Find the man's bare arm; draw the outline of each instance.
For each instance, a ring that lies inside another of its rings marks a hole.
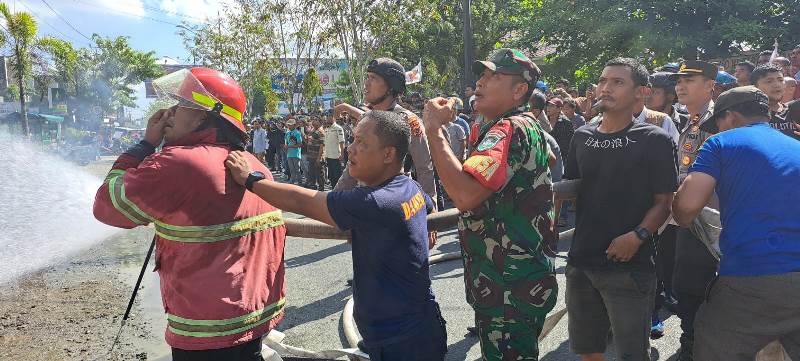
[[[346,103],[342,103],[334,107],[334,119],[338,119],[341,114],[345,113],[349,114],[352,118],[359,119],[366,112],[356,107]]]
[[[267,180],[264,180],[254,183],[252,191],[261,198],[276,207],[282,210],[303,215],[322,222],[332,226],[337,227],[330,214],[327,203],[327,192],[320,192],[293,185]]]
[[[330,225],[337,227],[330,214],[327,204],[327,193],[316,191],[293,185],[280,183],[264,179],[253,184],[252,191],[261,198],[279,209],[303,215]],[[240,185],[244,185],[250,173],[251,169],[244,152],[236,151],[230,153],[225,163],[235,181]]]
[[[700,172],[691,172],[685,179],[679,188],[672,205],[672,211],[673,219],[680,225],[684,227],[689,227],[693,221],[706,205],[713,195],[716,184],[716,179],[707,174]]]
[[[673,193],[666,193],[664,194],[656,194],[653,196],[654,200],[653,206],[649,209],[641,223],[640,226],[648,230],[653,234],[656,234],[661,226],[662,226],[669,216],[671,207],[673,200]]]

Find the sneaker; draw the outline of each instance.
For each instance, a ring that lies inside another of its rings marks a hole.
[[[650,339],[655,340],[661,338],[664,334],[664,322],[659,319],[658,315],[654,313],[652,317],[652,322],[651,326]]]

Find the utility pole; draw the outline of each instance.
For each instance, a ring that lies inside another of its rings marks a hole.
[[[474,61],[473,36],[471,24],[471,0],[462,0],[462,5],[464,20],[463,36],[464,46],[464,66],[462,80],[462,91],[469,85],[471,85],[473,81],[472,66],[472,62]]]

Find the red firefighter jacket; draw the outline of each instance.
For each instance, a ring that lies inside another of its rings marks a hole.
[[[280,211],[235,182],[225,167],[224,162],[230,150],[227,144],[217,144],[215,128],[189,134],[176,142],[165,145],[162,151],[148,156],[142,161],[129,154],[123,154],[117,160],[95,196],[94,216],[102,222],[116,227],[129,228],[153,223],[156,233],[156,269],[159,273],[162,299],[168,321],[166,340],[171,347],[188,350],[218,349],[234,346],[260,337],[274,327],[282,319],[285,296],[283,260],[285,229]],[[250,166],[271,178],[271,173],[251,155]]]

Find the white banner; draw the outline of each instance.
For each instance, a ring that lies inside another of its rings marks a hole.
[[[411,70],[406,72],[405,75],[406,80],[406,84],[410,84],[417,83],[421,81],[422,74],[421,61]]]

